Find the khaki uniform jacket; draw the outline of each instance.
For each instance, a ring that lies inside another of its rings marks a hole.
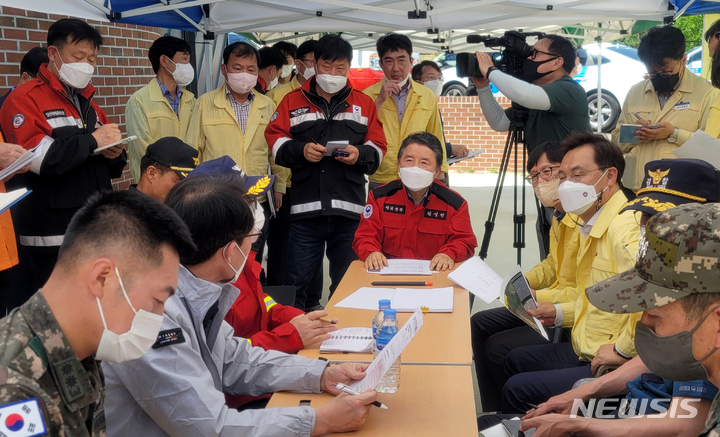
[[[435,94],[428,87],[411,80],[411,84],[406,101],[406,106],[402,121],[398,120],[398,109],[393,97],[389,96],[382,105],[379,115],[387,142],[387,152],[378,170],[370,177],[370,181],[385,184],[399,178],[397,156],[402,141],[410,134],[422,131],[426,131],[436,136],[443,146],[445,143],[442,124]],[[375,101],[387,79],[380,82],[362,91]],[[441,147],[443,151],[442,171],[447,173],[448,169],[445,147]]]
[[[678,88],[661,109],[657,95],[650,80],[645,80],[633,86],[628,93],[615,129],[612,133],[612,139],[626,155],[626,168],[624,172],[623,184],[634,191],[640,189],[644,176],[644,165],[650,161],[667,158],[676,158],[671,152],[686,142],[697,129],[705,130],[711,106],[719,93],[703,78],[686,69]],[[637,119],[632,112],[638,113],[645,120],[650,120],[654,123],[667,122],[680,129],[675,143],[670,143],[666,139],[652,140],[638,144],[628,143],[619,143],[620,127],[625,124],[637,124]]]
[[[79,361],[41,292],[37,292],[26,303],[12,312],[0,322],[0,406],[37,398],[48,435],[64,437],[75,436],[105,436],[104,391],[103,373],[98,362],[92,357]]]
[[[129,144],[130,168],[133,177],[136,182],[140,180],[140,162],[145,153],[148,146],[161,138],[172,136],[183,139],[186,135],[196,98],[192,93],[184,89],[179,104],[179,117],[175,113],[167,99],[163,96],[162,91],[157,79],[153,78],[148,85],[135,92],[128,101],[125,108],[126,128],[128,135],[134,135],[138,138]]]
[[[227,155],[231,157],[248,176],[260,176],[268,174],[268,164],[271,164],[271,173],[276,176],[274,186],[275,191],[285,193],[285,181],[284,168],[274,163],[264,133],[276,107],[271,99],[256,92],[250,107],[246,130],[244,135],[232,108],[226,97],[226,89],[224,85],[198,98],[188,130],[185,142],[198,150],[200,163]]]
[[[618,191],[608,200],[587,237],[581,234],[577,262],[577,286],[580,291],[579,296],[575,304],[574,320],[566,318],[562,325],[566,327],[572,326],[572,342],[575,351],[581,360],[592,361],[600,346],[607,344],[614,344],[620,352],[630,356],[636,355],[634,340],[635,325],[643,313],[621,314],[613,314],[602,311],[589,302],[584,291],[588,287],[634,267],[639,246],[640,230],[633,213],[617,214],[626,204],[626,197],[622,191]]]

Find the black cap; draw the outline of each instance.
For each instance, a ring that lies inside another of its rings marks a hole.
[[[185,143],[177,137],[164,137],[149,145],[145,155],[153,161],[169,167],[177,173],[182,180],[198,165],[198,151]]]
[[[720,202],[720,172],[707,162],[699,159],[662,159],[648,162],[645,166],[645,177],[641,188],[637,193],[637,198],[631,201],[621,212],[629,210],[636,210],[652,215],[683,204],[694,202],[699,203]]]

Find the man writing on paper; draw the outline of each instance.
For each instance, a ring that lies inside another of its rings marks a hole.
[[[33,190],[33,194],[13,208],[14,221],[19,238],[20,265],[14,279],[18,291],[34,292],[44,284],[55,265],[66,228],[75,212],[97,191],[112,189],[111,180],[120,176],[127,162],[126,153],[121,144],[94,155],[96,149],[121,141],[121,132],[117,124],[110,123],[106,115],[92,100],[96,90],[90,83],[99,49],[103,42],[101,34],[86,22],[76,19],[60,19],[49,28],[47,38],[49,63],[41,66],[36,79],[18,86],[7,98],[0,111],[0,125],[8,139],[28,149],[38,146],[42,147],[41,156],[33,161],[29,172],[14,177],[7,185],[8,189],[23,187]]]
[[[544,207],[552,207],[555,211],[550,232],[550,251],[546,259],[537,264],[525,274],[531,288],[535,290],[535,296],[538,301],[555,304],[558,315],[574,312],[574,306],[578,296],[576,285],[577,254],[579,242],[578,217],[564,212],[558,194],[558,184],[555,178],[563,157],[559,142],[544,142],[533,149],[527,161],[529,179],[538,198]],[[471,319],[472,346],[484,413],[500,410],[501,391],[508,378],[504,368],[505,358],[510,351],[518,347],[539,344],[546,344],[547,340],[504,307],[476,312]]]
[[[410,134],[402,143],[397,156],[399,179],[371,191],[353,242],[353,249],[360,259],[365,261],[366,268],[378,269],[388,265],[387,258],[431,259],[430,269],[451,270],[455,263],[464,261],[473,255],[478,242],[473,232],[467,203],[460,195],[436,179],[442,174],[443,147],[437,137],[427,132]]]
[[[176,185],[165,201],[185,222],[199,247],[191,256],[182,256],[177,293],[165,303],[161,331],[152,349],[139,359],[120,364],[104,364],[107,392],[106,413],[109,436],[178,437],[213,436],[276,437],[293,436],[304,437],[357,429],[362,425],[377,394],[372,390],[357,396],[341,395],[324,405],[314,408],[308,406],[238,411],[227,408],[224,393],[258,395],[283,390],[339,394],[333,383],[351,383],[364,377],[367,365],[350,363],[328,366],[327,361],[310,359],[251,346],[246,340],[235,336],[232,328],[223,319],[241,292],[231,284],[240,276],[249,257],[253,235],[253,213],[246,201],[244,185],[235,175],[220,174],[191,177]]]

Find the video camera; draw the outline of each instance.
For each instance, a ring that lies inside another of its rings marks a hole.
[[[468,35],[467,42],[471,44],[477,44],[482,43],[487,47],[503,47],[499,57],[493,60],[495,67],[506,73],[519,78],[523,75],[523,64],[525,60],[531,53],[531,48],[526,42],[527,37],[534,36],[540,39],[546,35],[540,32],[530,32],[508,31],[501,37],[495,37],[475,35]],[[456,72],[458,77],[482,77],[475,53],[458,53],[456,56]]]

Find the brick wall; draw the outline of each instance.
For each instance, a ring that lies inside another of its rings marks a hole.
[[[439,107],[443,117],[446,140],[453,144],[460,144],[465,146],[470,150],[483,149],[484,153],[473,158],[456,163],[451,167],[451,171],[462,172],[472,172],[495,171],[499,169],[506,140],[506,133],[498,133],[491,129],[481,111],[478,97],[439,97]],[[505,97],[498,97],[498,101],[504,109],[510,106],[510,100]]]
[[[98,90],[94,100],[107,114],[111,122],[119,124],[124,133],[124,107],[129,97],[138,89],[147,84],[154,75],[147,56],[148,49],[154,40],[161,36],[160,29],[133,25],[105,23],[88,20],[104,37],[104,43],[99,52],[96,72],[91,82]],[[0,93],[4,94],[11,87],[17,84],[19,77],[19,64],[25,53],[32,48],[39,45],[46,46],[47,30],[53,22],[66,17],[7,7],[3,7],[0,19]],[[116,188],[127,189],[132,179],[127,167],[122,177],[114,181]]]

